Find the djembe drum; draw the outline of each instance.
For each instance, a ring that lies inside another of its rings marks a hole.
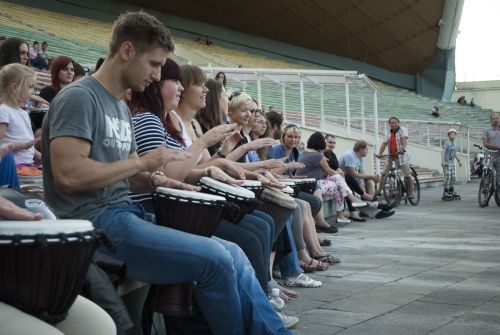
[[[257,208],[259,203],[256,198],[254,192],[251,191],[239,186],[230,185],[219,181],[209,177],[202,177],[199,182],[202,188],[202,191],[207,193],[225,197],[226,199],[232,206],[226,213],[225,218],[234,223],[238,223],[245,215],[250,213]]]
[[[256,180],[245,180],[241,186],[242,187],[253,192],[255,195],[256,199],[260,199],[263,190],[263,186],[261,182]]]
[[[295,179],[280,179],[279,182],[284,185],[292,189],[293,191],[293,197],[297,197],[300,190],[300,184],[295,182]],[[290,195],[289,192],[284,192],[286,193]]]
[[[218,227],[221,219],[224,215],[228,205],[224,197],[198,192],[159,187],[152,195],[154,205],[157,224],[197,235],[210,237]],[[184,283],[180,284],[152,285],[150,293],[154,310],[170,316],[179,317],[183,317],[193,315],[192,300],[192,283]]]
[[[299,191],[300,191],[312,194],[315,191],[317,182],[315,178],[296,178],[298,179],[293,179],[299,187]]]
[[[91,222],[82,220],[45,220],[41,221],[0,221],[0,300],[40,319],[51,324],[59,323],[65,319],[68,311],[83,286],[94,251],[98,244],[93,227]]]
[[[276,234],[279,234],[285,226],[287,220],[290,216],[297,205],[294,199],[280,190],[275,188],[265,187],[261,195],[261,203],[257,209],[262,211],[270,215],[274,219],[276,230]]]

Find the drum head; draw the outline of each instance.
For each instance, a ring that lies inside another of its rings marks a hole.
[[[288,186],[286,186],[286,187],[282,189],[282,193],[283,192],[288,195],[293,196],[294,196],[294,192],[295,193],[293,189],[294,188],[292,188]]]
[[[0,235],[5,236],[21,235],[26,236],[31,236],[39,234],[50,235],[80,233],[92,231],[94,229],[92,223],[86,220],[43,220],[39,221],[0,221]]]
[[[290,196],[275,188],[265,187],[263,192],[261,196],[262,200],[269,201],[270,201],[279,205],[280,206],[292,209],[296,209],[297,205],[294,199]]]
[[[248,188],[260,188],[262,187],[262,183],[260,181],[256,180],[245,180],[241,186],[241,187]]]
[[[255,194],[251,191],[242,187],[238,186],[230,185],[208,177],[202,177],[199,182],[202,187],[208,189],[213,192],[227,197],[249,199],[255,199]]]
[[[155,191],[159,194],[168,195],[173,197],[184,198],[195,200],[210,202],[223,201],[227,200],[224,197],[195,191],[191,191],[162,187],[158,187]]]

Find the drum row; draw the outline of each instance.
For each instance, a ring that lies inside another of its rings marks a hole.
[[[98,239],[91,222],[83,220],[45,220],[29,222],[9,221],[0,221],[0,300],[52,324],[63,321],[81,289],[93,254],[99,243]],[[167,188],[157,188],[153,194],[156,218],[158,224],[194,234],[211,237],[223,217],[236,224],[247,214],[255,210],[260,210],[272,216],[275,221],[277,232],[282,229],[291,213],[297,205],[291,195],[295,194],[295,184],[285,188],[283,192],[276,189],[264,187],[257,181],[246,181],[242,187],[228,185],[208,177],[204,177],[199,181],[203,192],[196,192]],[[185,308],[181,310],[169,294],[167,300],[172,308],[162,311],[174,316],[186,316]],[[36,203],[31,199],[21,199],[28,210],[32,207],[41,208],[43,204]],[[184,299],[192,294],[189,288],[184,293]],[[186,307],[186,299],[181,304]],[[191,282],[183,286],[190,287]],[[160,285],[166,287],[175,285]]]

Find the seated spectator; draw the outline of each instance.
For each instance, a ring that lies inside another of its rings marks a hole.
[[[52,57],[49,56],[48,51],[48,42],[44,41],[43,41],[41,46],[41,50],[40,53],[42,57],[46,62],[50,67],[52,61]]]
[[[440,115],[439,111],[439,107],[436,105],[434,105],[432,110],[431,115],[435,117],[436,118],[438,118]]]
[[[75,62],[70,57],[64,56],[59,56],[53,59],[51,70],[51,79],[52,85],[44,87],[40,92],[39,96],[46,100],[50,103],[59,91],[64,87],[72,82],[73,82],[75,74]]]
[[[380,182],[380,175],[375,175],[367,174],[364,169],[364,157],[366,157],[368,153],[368,143],[363,140],[359,140],[354,145],[353,149],[349,150],[339,157],[339,166],[345,174],[346,181],[354,179],[361,189],[363,193],[361,195],[363,199],[372,200],[375,198],[375,190],[376,184]]]
[[[29,57],[29,48],[27,43],[23,40],[18,38],[12,37],[13,38],[8,38],[4,41],[0,50],[0,67],[8,64],[15,63],[20,63],[24,65],[28,65]]]
[[[44,70],[48,70],[49,69],[49,65],[47,61],[43,57],[40,50],[39,49],[39,43],[36,41],[34,41],[32,47],[29,48],[29,52],[30,64],[35,67],[41,70],[44,69]]]
[[[467,100],[466,102],[465,96],[461,96],[457,101],[457,103],[464,105],[467,105]]]
[[[470,107],[475,108],[476,105],[473,98],[471,98],[470,105]]]
[[[74,65],[74,77],[73,81],[75,81],[85,76],[87,72],[86,72],[85,68],[80,65],[79,63],[75,62]]]
[[[8,64],[15,63],[19,63],[25,65],[29,65],[29,49],[28,45],[24,40],[17,38],[7,38],[2,45],[0,49],[0,68]],[[48,102],[35,94],[31,94],[31,96],[28,103],[23,107],[28,110],[33,106],[40,107],[48,106]]]
[[[226,87],[227,78],[226,77],[225,73],[221,71],[216,74],[215,79],[221,82],[222,82],[223,86]]]
[[[35,164],[41,162],[41,153],[34,148],[35,140],[29,116],[27,112],[19,107],[27,103],[29,99],[35,83],[35,74],[33,69],[21,64],[14,63],[4,66],[0,71],[0,90],[3,94],[0,109],[0,140],[11,143],[10,149],[13,151],[16,164],[17,174],[27,176],[39,176],[42,174]]]
[[[307,144],[307,148],[302,154],[298,161],[304,164],[304,168],[297,169],[296,174],[310,178],[318,179],[317,188],[314,194],[321,199],[323,195],[329,195],[334,197],[335,204],[337,212],[337,223],[350,223],[350,221],[344,217],[344,202],[345,198],[349,198],[354,207],[362,207],[368,205],[358,200],[347,185],[343,176],[343,172],[339,172],[330,168],[327,160],[323,153],[326,148],[326,143],[323,135],[319,132],[314,132],[309,138]]]

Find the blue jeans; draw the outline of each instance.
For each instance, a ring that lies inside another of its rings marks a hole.
[[[293,218],[291,215],[288,221],[287,221],[285,226],[287,230],[290,241],[292,251],[285,256],[280,260],[278,264],[280,269],[281,274],[283,278],[290,277],[294,277],[303,272],[303,270],[300,266],[297,250],[293,236],[293,231],[292,233],[291,225]]]
[[[250,215],[245,215],[241,221],[237,224],[232,223],[223,219],[213,235],[222,239],[236,243],[243,251],[249,260],[255,272],[256,277],[260,284],[264,292],[267,292],[267,283],[269,275],[269,266],[270,252],[269,247],[265,248],[270,242],[270,231],[268,223],[256,216]]]
[[[145,213],[141,206],[125,204],[108,206],[91,220],[96,228],[102,230],[118,248],[115,253],[101,247],[103,252],[127,263],[128,276],[132,279],[157,284],[170,284],[188,282],[196,282],[196,297],[212,331],[216,334],[291,334],[285,327],[256,280],[254,272],[247,258],[236,244],[216,238],[209,238],[186,233],[154,224],[154,215]]]

